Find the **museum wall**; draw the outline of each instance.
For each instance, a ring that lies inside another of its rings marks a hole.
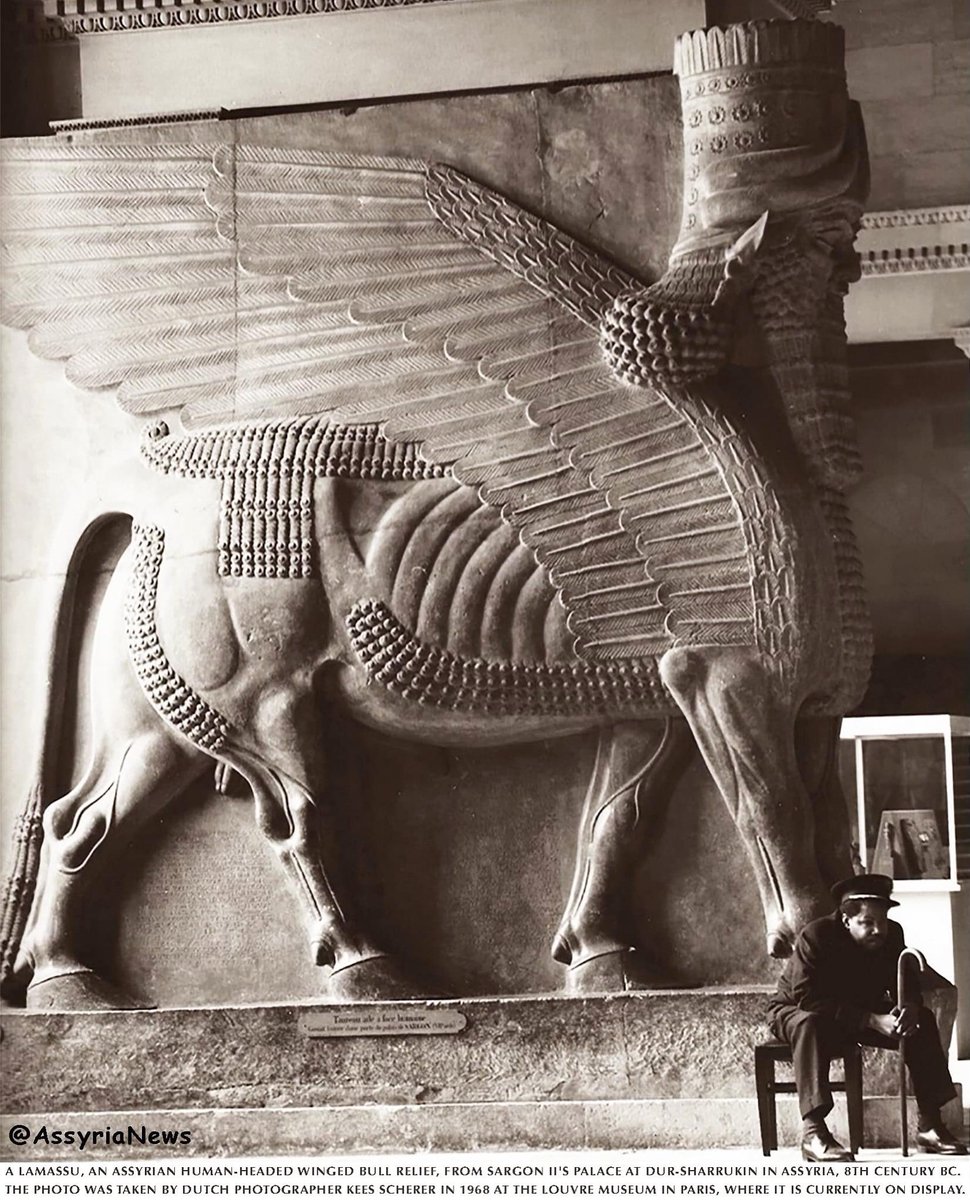
[[[850,502],[862,553],[874,625],[875,661],[869,691],[858,712],[871,715],[939,712],[968,713],[968,609],[970,605],[970,520],[968,516],[967,468],[970,427],[967,360],[949,341],[852,347],[851,351],[853,398],[866,471]]]
[[[872,176],[869,208],[876,210],[966,203],[970,160],[970,12],[961,0],[846,0],[832,14],[846,33],[846,68],[852,94],[864,106]]]
[[[970,648],[967,641],[968,492],[966,478],[970,431],[967,361],[955,348],[943,346],[900,374],[898,356],[884,351],[882,369],[857,372],[856,392],[867,474],[855,502],[875,619],[876,659],[870,691],[863,712],[970,712]],[[840,4],[837,18],[846,30],[847,68],[853,93],[864,106],[872,176],[870,209],[882,210],[966,203],[970,170],[970,27],[966,5],[941,0]],[[877,496],[884,507],[880,517],[873,510]],[[882,538],[873,523],[883,524]]]

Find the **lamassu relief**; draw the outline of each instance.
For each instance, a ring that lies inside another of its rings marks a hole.
[[[548,942],[567,989],[580,992],[664,982],[642,969],[653,948],[630,939],[629,887],[695,745],[730,812],[763,908],[766,954],[786,956],[798,926],[827,909],[827,883],[850,872],[843,803],[832,766],[839,717],[862,696],[871,647],[860,569],[844,498],[859,470],[847,400],[842,300],[857,268],[852,245],[868,186],[864,134],[845,85],[838,27],[781,20],[685,34],[675,51],[683,111],[683,218],[666,274],[654,284],[445,161],[253,140],[228,122],[134,139],[38,139],[4,146],[7,267],[4,317],[82,388],[112,389],[123,412],[145,418],[140,454],[70,512],[76,528],[58,622],[74,603],[70,569],[110,515],[131,516],[131,541],[99,603],[91,664],[92,760],[64,795],[36,786],[24,817],[3,927],[6,992],[37,1008],[119,1007],[135,1002],[87,961],[77,928],[109,885],[110,863],[200,776],[247,790],[299,903],[322,995],[349,1000],[428,995],[407,960],[358,916],[327,797],[333,775],[322,733],[329,711],[397,738],[446,746],[495,746],[599,730],[568,899]],[[66,660],[56,652],[56,623],[50,701],[56,707]],[[56,754],[56,721],[48,719],[43,762]]]

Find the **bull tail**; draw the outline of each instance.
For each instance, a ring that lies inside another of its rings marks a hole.
[[[0,911],[0,995],[15,1000],[21,996],[25,982],[23,969],[18,969],[18,957],[37,887],[43,837],[43,812],[57,785],[56,774],[65,721],[65,700],[70,666],[72,634],[75,626],[77,587],[94,540],[108,522],[124,514],[106,509],[99,502],[97,508],[88,507],[80,525],[62,532],[52,568],[53,587],[43,619],[47,639],[46,662],[46,706],[33,777],[22,812],[14,823],[12,868],[4,889]]]

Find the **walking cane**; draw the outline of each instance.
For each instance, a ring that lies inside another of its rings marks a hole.
[[[906,1057],[905,1052],[906,1038],[901,1036],[899,1050],[899,1079],[901,1149],[903,1157],[908,1156],[907,1091]],[[905,947],[899,955],[897,967],[897,1008],[901,1013],[905,1000],[905,966],[907,957],[912,957],[916,962],[921,972],[925,972],[928,966],[922,952],[910,947]]]

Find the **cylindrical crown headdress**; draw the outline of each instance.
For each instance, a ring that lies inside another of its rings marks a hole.
[[[637,384],[687,383],[717,372],[729,356],[738,288],[731,279],[744,271],[733,258],[764,213],[770,230],[789,219],[840,223],[849,228],[860,218],[869,183],[865,142],[859,111],[847,95],[842,31],[838,27],[805,20],[777,20],[688,32],[676,42],[674,69],[681,82],[684,131],[684,182],[682,226],[665,276],[644,293],[619,296],[602,321],[604,354],[619,378]]]
[[[687,32],[678,39],[673,67],[681,82],[684,134],[684,186],[682,227],[671,259],[733,239],[767,210],[773,217],[823,207],[837,199],[862,204],[867,188],[864,145],[858,120],[846,88],[843,32],[838,26],[803,20],[776,20]]]

